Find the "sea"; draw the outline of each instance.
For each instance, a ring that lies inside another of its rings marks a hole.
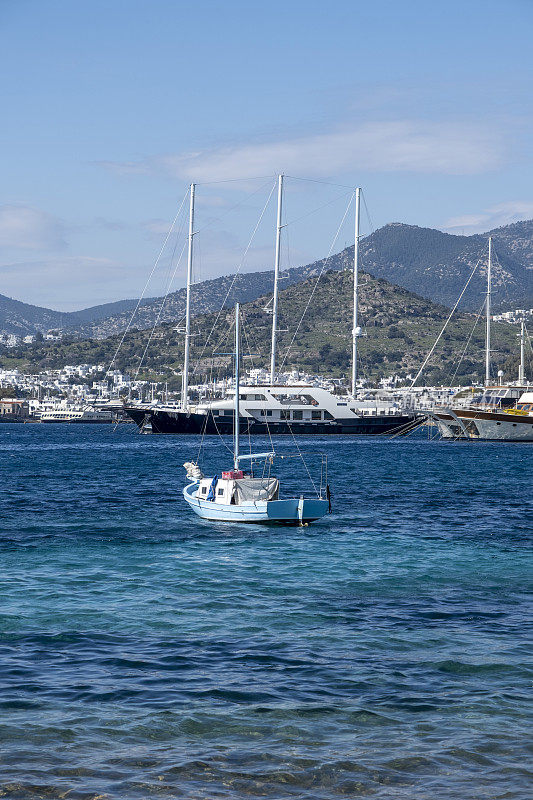
[[[199,437],[138,436],[135,426],[1,424],[0,435],[0,797],[16,800],[145,800],[149,798],[260,798],[322,800],[360,797],[415,800],[529,800],[532,796],[531,682],[533,446],[525,444],[441,441],[424,432],[397,439],[374,437],[281,437],[274,441],[283,492],[300,495],[319,483],[322,454],[326,454],[334,513],[307,527],[269,527],[212,523],[196,518],[183,502],[184,462],[198,458]],[[230,441],[206,437],[200,455],[207,474],[231,466]],[[269,443],[255,438],[253,449],[269,449]]]

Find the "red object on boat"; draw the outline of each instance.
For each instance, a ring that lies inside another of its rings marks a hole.
[[[230,471],[222,472],[222,479],[225,480],[238,479],[242,479],[243,477],[243,471],[241,470],[232,470]]]

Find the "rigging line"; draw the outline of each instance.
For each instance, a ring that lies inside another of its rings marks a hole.
[[[165,280],[163,284],[168,287],[171,281],[172,265],[173,264],[178,244],[179,241],[184,232],[185,224],[185,217],[183,217],[176,235],[173,248],[171,256],[168,263],[167,268]],[[166,293],[167,295],[169,290],[167,287]]]
[[[223,310],[233,288],[236,280],[243,265],[254,238],[268,206],[273,193],[276,187],[276,183],[274,183],[272,187],[269,195],[254,229],[252,233],[239,265],[233,277],[209,334],[207,338],[199,358],[199,362],[203,356]],[[196,365],[192,372],[193,376],[196,373],[197,367]],[[218,347],[220,342],[215,346]]]
[[[361,193],[363,199],[363,202],[368,220],[371,232],[370,236],[371,235],[375,233],[375,227],[369,211],[368,206],[366,202],[365,194],[362,190]]]
[[[203,424],[200,442],[198,450],[196,463],[199,464],[201,453],[203,448],[208,419],[209,417],[209,408],[206,413],[205,418]]]
[[[297,181],[311,182],[324,185],[328,185],[337,187],[342,188],[349,189],[353,192],[353,186],[349,186],[328,181],[324,181],[316,179],[305,178],[297,176],[289,175],[284,176]]]
[[[469,284],[476,271],[481,259],[479,259],[476,264],[469,277],[462,291],[450,313],[445,323],[431,349],[415,378],[412,380],[410,388],[414,388],[413,387],[420,376],[434,351],[450,320],[453,315]]]
[[[250,194],[245,196],[245,198],[232,206],[219,216],[213,218],[202,227],[197,230],[196,233],[199,233],[204,230],[211,226],[215,222],[219,222],[227,216],[233,211],[238,208],[242,206],[250,199],[262,191],[265,187],[269,185],[269,182],[265,182],[267,183],[262,184],[259,188]]]
[[[465,355],[478,323],[481,315],[483,312],[484,305],[483,304],[477,314],[475,321],[464,349],[458,362],[455,371],[451,377],[450,383],[452,386],[454,381],[457,374],[459,368]]]
[[[130,318],[126,328],[123,333],[118,346],[106,372],[109,372],[115,361],[124,341],[125,337],[129,330],[153,275],[156,269],[179,216],[189,193],[188,189],[183,198],[180,206],[172,223],[161,248],[139,298]]]
[[[291,349],[313,297],[319,282],[331,257],[332,252],[353,200],[353,195],[349,201],[345,211],[344,215],[332,241],[328,254],[324,262],[321,270],[316,280],[304,310],[299,321],[292,339],[287,350],[284,358],[278,370],[280,372],[285,364]]]
[[[250,358],[250,362],[252,366],[252,370],[254,367],[254,361],[253,352],[250,348],[249,339],[248,340],[248,335],[245,324],[244,323],[244,319],[241,320],[241,325],[246,341],[246,346],[248,350],[248,354]]]
[[[172,276],[168,283],[166,292],[160,306],[157,316],[153,325],[147,342],[141,357],[135,376],[134,380],[137,380],[141,368],[149,346],[151,342],[155,329],[158,324],[168,297],[169,292],[175,277],[186,247],[187,245],[187,240],[183,244],[182,249],[179,256]]]
[[[317,489],[310,472],[304,457],[300,450],[295,436],[291,425],[289,420],[286,420],[290,432],[296,448],[308,475],[310,481],[314,491],[318,498],[319,495]]]
[[[300,217],[294,219],[289,222],[284,223],[283,227],[286,228],[316,213],[324,208],[333,204],[339,200],[340,198],[345,197],[348,192],[344,191],[331,200],[305,214]],[[350,193],[353,192],[352,188]]]
[[[273,175],[261,175],[263,176],[258,176],[242,178],[219,180],[221,181],[215,181],[197,182],[196,185],[199,186],[214,185],[219,184],[241,182],[245,182],[255,180],[259,180],[270,179],[276,176]]]
[[[244,333],[246,340],[246,344],[251,359],[252,367],[254,369],[253,352],[250,348],[247,328],[243,318],[241,323]],[[266,414],[266,408],[265,413],[264,421],[266,426],[267,434],[269,438],[270,442],[271,450],[274,451],[274,446],[271,433],[270,428]],[[259,348],[255,348],[255,344],[253,341],[254,345],[254,349],[257,353]],[[251,339],[253,334],[250,334]]]
[[[213,422],[218,435],[223,445],[229,453],[233,455],[233,449],[227,445],[222,436],[219,429],[215,418],[213,414],[212,416]]]
[[[164,296],[160,308],[153,326],[150,333],[148,341],[145,347],[138,365],[134,380],[137,380],[138,376],[146,355],[148,347],[152,339],[156,327],[160,319],[163,309],[165,305],[173,282],[175,278],[178,267],[181,261],[186,244],[186,241],[183,246],[172,275],[170,274],[178,243],[179,240],[183,234],[185,225],[185,221],[183,218],[177,234],[168,269],[165,295]]]

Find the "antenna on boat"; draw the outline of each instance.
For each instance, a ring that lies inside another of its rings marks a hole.
[[[352,396],[355,400],[356,392],[357,370],[357,339],[360,333],[358,326],[358,275],[360,214],[360,197],[361,189],[356,187],[355,194],[355,230],[353,280],[353,318],[352,341]]]
[[[239,427],[240,429],[239,402],[240,372],[239,373],[240,349],[239,312],[239,303],[236,303],[235,310],[235,389],[234,412],[234,469],[236,472],[239,468]]]
[[[187,410],[188,406],[188,398],[189,368],[191,327],[190,320],[191,290],[193,262],[194,213],[195,188],[195,184],[191,182],[190,189],[190,203],[189,224],[188,247],[187,277],[186,300],[185,340],[184,355],[184,362],[182,380],[181,405],[183,410]]]
[[[274,280],[274,289],[272,309],[272,334],[271,353],[270,376],[270,383],[274,384],[275,378],[276,356],[277,319],[278,303],[278,289],[279,273],[281,254],[281,241],[282,219],[283,183],[283,174],[278,175],[278,196],[277,217],[276,236],[275,257]]]
[[[522,315],[521,321],[520,340],[520,359],[518,375],[518,380],[519,384],[525,384],[525,319]]]
[[[491,360],[490,356],[491,342],[491,281],[492,259],[492,237],[489,237],[488,263],[487,274],[486,310],[486,336],[485,359],[485,385],[490,386],[490,372]]]

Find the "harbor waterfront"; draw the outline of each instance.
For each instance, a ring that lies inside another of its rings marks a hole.
[[[418,431],[405,438],[312,436],[297,441],[315,478],[318,452],[328,453],[334,513],[306,529],[221,525],[184,513],[182,465],[198,447],[198,437],[137,436],[134,426],[4,424],[0,428],[1,673],[1,787],[3,796],[24,800],[40,798],[313,798],[362,797],[452,800],[501,798],[527,800],[531,785],[528,705],[530,696],[532,448],[526,444],[438,440]],[[301,484],[292,460],[278,462],[286,493]],[[203,444],[206,468],[216,466],[221,441],[207,438]],[[281,456],[291,447],[285,436],[273,438]],[[253,447],[269,449],[258,436]]]

